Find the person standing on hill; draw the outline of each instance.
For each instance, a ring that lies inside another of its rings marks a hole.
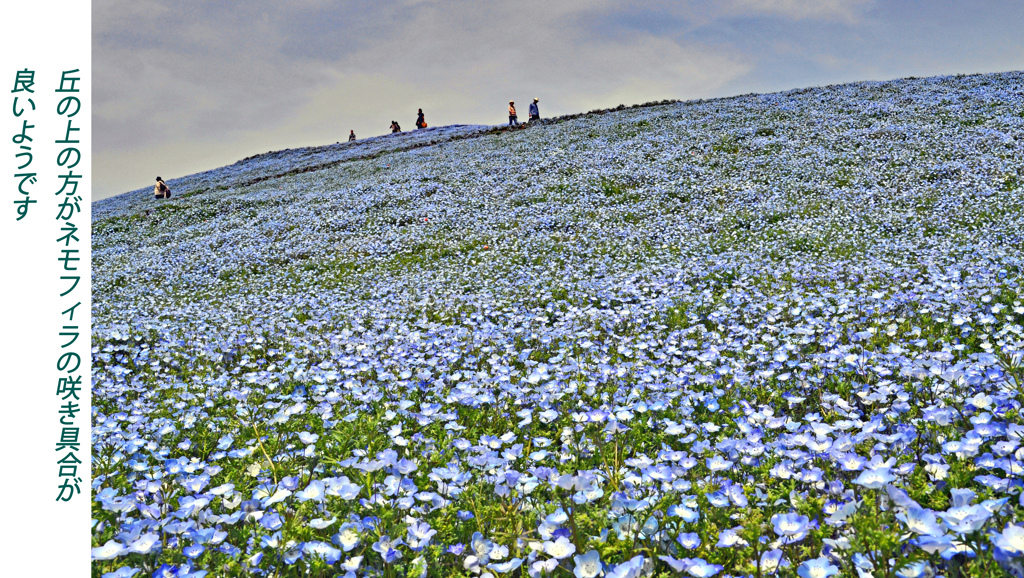
[[[539,103],[539,98],[534,98],[532,102],[529,107],[529,120],[531,121],[540,120],[538,101]]]
[[[154,187],[154,191],[155,199],[167,199],[171,197],[171,193],[169,188],[159,176],[156,179],[156,183]]]
[[[354,130],[350,130],[350,134],[348,140],[350,142],[355,141],[356,139],[356,135],[354,134]]]
[[[418,113],[416,123],[417,129],[423,129],[427,127],[422,109],[418,109]]]
[[[392,133],[397,133],[401,132],[401,128],[397,122],[393,120],[390,127]]]
[[[509,126],[518,125],[517,116],[516,110],[514,105],[514,101],[510,101],[508,109],[509,117]]]

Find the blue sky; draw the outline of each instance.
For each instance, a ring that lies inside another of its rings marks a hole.
[[[674,97],[684,100],[866,80],[1024,69],[1024,1],[747,0],[636,2],[522,0],[517,2],[407,0],[364,2],[316,0],[272,1],[97,0],[93,5],[94,126],[94,197],[100,198],[151,185],[156,175],[169,179],[228,164],[258,152],[344,141],[352,128],[360,138],[385,133],[392,119],[411,130],[417,108],[423,108],[430,125],[507,123],[506,103],[513,99],[521,109],[538,96],[544,117]]]

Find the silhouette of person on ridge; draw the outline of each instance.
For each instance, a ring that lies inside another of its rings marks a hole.
[[[396,121],[393,120],[390,127],[392,133],[400,133],[401,129],[399,125]]]
[[[418,113],[416,123],[417,129],[423,129],[427,127],[422,109],[418,109]]]
[[[154,187],[154,191],[155,199],[169,199],[171,196],[171,192],[169,188],[158,175],[156,178],[156,183]]]

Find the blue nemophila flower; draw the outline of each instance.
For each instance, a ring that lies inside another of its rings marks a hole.
[[[742,485],[738,484],[726,484],[722,490],[730,499],[736,507],[743,508],[747,507],[749,502],[746,496]]]
[[[359,544],[361,540],[359,533],[360,529],[359,525],[354,523],[344,523],[339,527],[339,531],[332,537],[332,543],[342,548],[345,552],[349,552]]]
[[[880,489],[892,481],[896,480],[896,476],[892,475],[890,467],[878,467],[880,468],[862,470],[861,474],[852,482],[868,489]]]
[[[1004,552],[1011,555],[1016,556],[1024,555],[1024,527],[1009,524],[1000,532],[992,534],[992,544]]]
[[[291,549],[284,553],[281,559],[284,563],[288,565],[292,565],[298,562],[302,558],[303,554],[303,550],[301,544],[295,546]]]
[[[530,567],[532,573],[544,575],[545,574],[552,574],[559,565],[559,560],[554,558],[543,560],[538,560],[533,562]]]
[[[195,498],[191,496],[184,496],[178,500],[180,508],[173,514],[177,517],[182,518],[187,518],[196,514],[208,505],[210,501],[208,498]]]
[[[408,532],[409,546],[414,550],[419,550],[426,546],[437,532],[425,522],[413,523],[408,528]]]
[[[115,571],[111,572],[104,573],[101,578],[130,578],[141,571],[139,568],[125,566]]]
[[[159,549],[160,545],[160,535],[150,532],[141,535],[133,542],[128,546],[128,550],[133,553],[142,554],[147,554],[155,549]]]
[[[549,524],[557,526],[563,524],[569,520],[569,517],[566,513],[562,508],[557,508],[553,513],[549,514],[545,517],[545,521]]]
[[[681,518],[685,522],[694,522],[699,518],[699,514],[695,509],[691,509],[679,504],[668,507],[667,515]]]
[[[914,540],[915,544],[924,551],[930,554],[941,553],[952,547],[953,541],[951,536],[943,534],[939,536],[927,535],[922,535]]]
[[[731,469],[734,463],[734,462],[725,459],[721,456],[716,454],[715,456],[706,459],[706,464],[709,470],[713,472],[724,471]]]
[[[312,480],[306,487],[305,489],[295,493],[295,497],[301,502],[312,500],[314,501],[321,502],[325,499],[326,493],[326,487],[323,481],[317,480]]]
[[[900,568],[896,571],[896,575],[900,578],[922,578],[929,575],[931,570],[929,563],[925,561],[919,561],[907,565]]]
[[[262,552],[258,552],[252,556],[245,561],[245,566],[250,570],[258,567],[262,561],[264,556]]]
[[[182,551],[185,556],[191,559],[195,559],[205,551],[205,547],[200,544],[193,544],[185,547]]]
[[[266,513],[260,518],[259,523],[261,526],[271,531],[275,531],[283,527],[284,521],[280,515],[271,511],[270,513]]]
[[[124,545],[114,540],[108,540],[103,546],[96,548],[92,548],[92,560],[110,560],[126,553],[126,549]]]
[[[163,564],[154,571],[152,576],[155,578],[177,578],[188,571],[185,568],[174,565],[167,564]]]
[[[513,571],[519,567],[524,560],[520,558],[511,558],[509,561],[500,563],[494,562],[487,564],[487,568],[501,574],[505,574]]]
[[[386,536],[382,536],[379,540],[372,545],[372,549],[379,554],[385,563],[389,564],[394,562],[402,557],[401,552],[396,548],[400,545],[404,543],[401,538],[393,540]]]
[[[271,505],[282,502],[293,494],[291,491],[283,488],[278,488],[273,494],[266,497],[261,504],[263,508],[267,508]]]
[[[774,574],[781,567],[789,566],[789,562],[785,559],[783,551],[777,548],[763,552],[760,559],[760,567],[762,571],[768,574]]]
[[[772,516],[771,521],[775,533],[781,537],[788,543],[796,542],[802,540],[807,534],[809,527],[809,518],[794,512],[784,514],[776,514]]]
[[[691,550],[700,546],[701,540],[697,533],[680,533],[677,538],[677,542],[684,548]]]
[[[345,476],[339,476],[341,477],[329,478],[322,480],[324,484],[324,493],[328,496],[336,496],[346,500],[354,500],[359,494],[361,489],[358,485],[354,484]]]
[[[818,558],[811,560],[807,560],[800,565],[797,570],[798,575],[802,578],[827,578],[839,573],[838,567],[834,565],[826,558]]]
[[[719,534],[719,539],[715,547],[723,548],[721,547],[745,546],[749,543],[739,535],[739,531],[743,528],[738,526],[737,528],[727,529],[723,529]]]
[[[905,513],[901,512],[896,514],[896,517],[905,524],[908,529],[917,534],[923,535],[940,536],[945,532],[943,527],[939,524],[935,513],[930,510],[915,506],[913,506],[907,509]]]
[[[717,507],[728,507],[730,504],[730,500],[727,494],[723,491],[718,491],[708,494],[706,496],[711,505]]]
[[[308,524],[311,527],[315,529],[324,529],[332,525],[337,521],[337,517],[333,517],[328,520],[321,518],[316,518],[309,521]]]
[[[281,545],[282,535],[280,530],[269,535],[260,536],[260,544],[262,548],[278,549]]]
[[[567,537],[563,536],[553,541],[545,541],[543,545],[545,553],[554,558],[560,560],[573,554],[576,550],[576,548]]]
[[[480,532],[475,532],[471,538],[470,545],[471,549],[475,556],[485,564],[489,559],[495,547],[494,543],[490,540],[486,539]]]
[[[641,574],[643,570],[645,560],[643,556],[637,556],[627,561],[612,567],[605,575],[606,578],[638,578]]]
[[[299,432],[297,435],[300,441],[304,444],[315,444],[319,438],[318,434],[307,432]]]
[[[328,564],[332,565],[336,563],[340,560],[342,552],[327,543],[318,541],[305,542],[302,547],[304,554],[322,558]]]
[[[667,555],[661,555],[657,557],[664,562],[676,572],[685,572],[692,563],[691,559],[677,559]]]
[[[591,550],[586,553],[581,555],[575,555],[573,558],[574,564],[573,573],[576,578],[594,578],[602,572],[602,564],[600,554],[595,550]]]
[[[711,564],[700,558],[690,559],[686,569],[687,573],[696,578],[706,578],[718,574],[724,567],[720,565]]]
[[[363,560],[363,556],[355,556],[346,560],[341,563],[341,568],[348,572],[354,572],[358,570]]]

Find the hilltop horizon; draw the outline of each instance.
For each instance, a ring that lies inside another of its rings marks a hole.
[[[791,88],[783,90],[763,93],[747,93],[709,98],[700,98],[684,100],[670,99],[630,104],[620,104],[614,107],[594,109],[589,111],[564,114],[551,117],[542,117],[541,126],[594,114],[600,114],[625,108],[633,109],[668,104],[696,104],[707,102],[726,101],[737,98],[786,94],[798,91],[832,88],[838,86],[880,84],[921,79],[937,79],[993,75],[1012,74],[1022,72],[1017,70],[990,73],[963,73],[922,77],[911,76],[886,80],[869,80]],[[507,124],[484,125],[462,124],[447,124],[449,125],[431,126],[424,130],[414,129],[405,129],[399,135],[385,132],[367,137],[362,137],[353,142],[346,141],[347,135],[343,135],[343,140],[325,144],[315,144],[271,150],[264,153],[255,153],[227,165],[207,169],[177,177],[164,178],[169,184],[184,178],[193,177],[267,155],[299,150],[320,150],[332,147],[349,147],[376,142],[380,139],[407,136],[411,133],[424,133],[436,136],[440,129],[462,128],[466,127],[482,133],[483,129],[500,130],[506,128]],[[135,193],[153,187],[150,185],[93,200],[93,203],[126,194]]]

